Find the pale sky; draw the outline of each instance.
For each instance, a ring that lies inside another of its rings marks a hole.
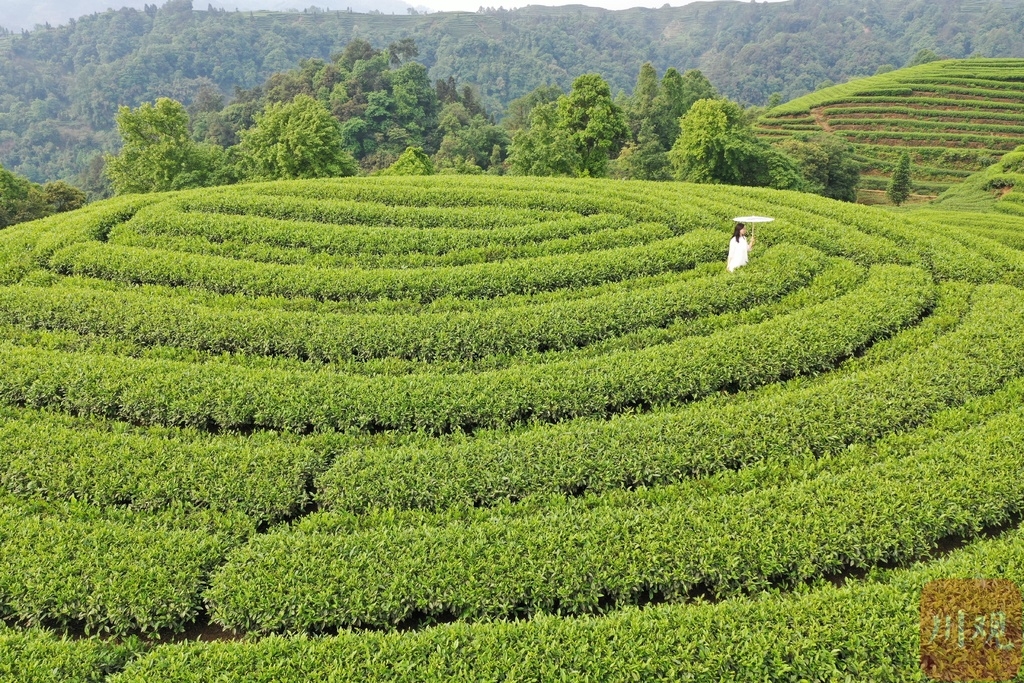
[[[498,0],[488,0],[484,2],[479,0],[419,0],[412,4],[425,6],[435,11],[477,11],[480,6],[491,7],[497,7],[502,6],[506,9],[520,8],[529,5],[537,5],[560,6],[571,4],[578,4],[616,10],[627,9],[635,7],[660,7],[667,3],[663,0],[590,0],[583,2],[568,2],[564,0],[515,0],[509,3]],[[668,3],[674,7],[686,4],[683,0],[674,0]]]
[[[555,6],[573,4],[581,4],[609,9],[626,9],[634,7],[662,7],[666,0],[585,0],[578,2],[563,0],[192,0],[195,9],[206,9],[208,3],[228,9],[302,9],[313,5],[335,9],[350,7],[359,12],[378,8],[387,13],[401,14],[403,7],[410,6],[438,11],[477,11],[480,6],[510,9],[523,7],[530,4]],[[66,24],[69,18],[74,18],[97,11],[126,6],[140,8],[146,3],[161,5],[167,0],[0,0],[0,26],[15,30],[30,29],[35,25],[48,22],[54,25]],[[679,6],[693,0],[668,0],[672,6]]]
[[[507,3],[499,0],[416,0],[405,0],[417,7],[427,7],[434,11],[477,11],[480,6],[510,9],[520,8],[529,5],[561,6],[570,5],[583,5],[614,10],[620,10],[638,7],[658,8],[668,4],[673,7],[681,6],[697,0],[659,0],[513,0]],[[757,0],[757,2],[777,2],[782,0]],[[332,0],[332,2],[340,2],[343,0]]]

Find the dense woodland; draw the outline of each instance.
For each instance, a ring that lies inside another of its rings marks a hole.
[[[547,83],[567,92],[573,80],[584,73],[601,73],[614,93],[631,92],[641,65],[649,60],[658,72],[699,68],[722,94],[745,104],[765,103],[774,92],[784,101],[824,84],[907,64],[923,48],[950,57],[1024,54],[1024,2],[852,0],[796,0],[778,3],[716,2],[653,10],[639,9],[617,12],[577,7],[398,16],[326,12],[290,14],[201,11],[188,0],[172,0],[163,5],[91,15],[65,26],[0,37],[0,165],[38,182],[64,178],[92,188],[100,174],[99,151],[115,151],[120,142],[113,121],[119,105],[135,106],[165,96],[181,101],[195,114],[202,106],[201,93],[219,93],[231,103],[236,87],[251,90],[275,73],[295,68],[303,58],[329,60],[357,37],[380,49],[409,37],[414,40],[430,81],[453,79],[461,85],[472,85],[488,115],[500,121],[512,101]]]
[[[721,96],[701,71],[668,69],[661,78],[650,62],[641,66],[632,96],[614,96],[600,73],[578,76],[567,94],[555,86],[543,86],[512,102],[501,125],[488,115],[472,87],[460,85],[452,78],[431,83],[425,66],[415,61],[417,45],[409,38],[379,50],[358,38],[330,60],[304,60],[298,68],[272,75],[261,87],[238,91],[226,107],[216,90],[203,90],[190,110],[174,99],[163,97],[134,109],[123,105],[115,117],[122,144],[119,153],[102,157],[96,185],[89,188],[92,195],[149,193],[252,181],[340,177],[360,174],[429,175],[436,173],[582,177],[722,183],[799,190],[855,201],[859,171],[850,146],[828,133],[798,135],[773,145],[757,137],[751,124],[762,108],[742,106]]]

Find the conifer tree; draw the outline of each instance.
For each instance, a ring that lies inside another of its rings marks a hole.
[[[639,133],[643,122],[653,119],[657,115],[655,102],[659,94],[660,84],[655,70],[649,61],[641,67],[629,105],[628,116],[632,134],[635,138]]]
[[[903,151],[900,157],[895,170],[890,180],[887,190],[887,195],[889,199],[894,205],[898,206],[905,202],[909,197],[911,189],[910,157],[908,151]]]

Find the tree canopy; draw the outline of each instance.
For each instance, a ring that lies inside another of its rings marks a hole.
[[[262,114],[257,114],[253,128],[242,131],[240,144],[241,166],[247,178],[262,180],[352,176],[359,170],[354,159],[344,147],[340,124],[320,102],[305,94],[298,94],[290,103],[270,103]]]
[[[119,154],[107,157],[106,172],[117,194],[166,191],[221,183],[225,181],[225,163],[220,149],[214,146],[195,143],[190,134],[188,113],[182,104],[169,98],[160,98],[154,104],[144,103],[134,110],[121,106],[116,117],[117,126],[124,143]]]
[[[573,176],[578,175],[583,166],[583,160],[567,129],[561,125],[557,103],[552,102],[535,106],[530,115],[530,124],[528,128],[519,130],[514,134],[508,158],[509,172],[515,175],[552,176]]]
[[[786,3],[732,3],[604,12],[567,8],[525,7],[516,11],[484,12],[466,22],[464,13],[396,17],[331,11],[308,15],[207,11],[204,3],[155,3],[142,10],[128,8],[89,15],[60,27],[44,28],[0,39],[0,164],[36,182],[87,175],[97,153],[116,153],[118,138],[113,122],[119,103],[132,107],[167,96],[184,103],[196,126],[205,126],[195,105],[211,91],[231,100],[235,89],[259,88],[273,74],[296,69],[304,58],[330,64],[356,37],[364,41],[361,51],[349,49],[348,60],[333,67],[348,73],[377,46],[391,71],[415,60],[421,63],[432,83],[449,79],[474,86],[480,100],[495,117],[513,113],[511,102],[546,84],[565,92],[579,74],[600,73],[614,92],[631,92],[641,65],[649,61],[660,74],[674,66],[681,75],[698,66],[720,94],[745,104],[763,104],[775,92],[786,100],[811,91],[825,79],[840,84],[855,76],[872,74],[882,65],[906,66],[922,48],[952,58],[1024,55],[1024,13],[997,2],[966,3],[955,0],[880,0],[866,4],[858,0],[804,0]],[[367,171],[389,165],[407,146],[420,140],[397,140]],[[659,139],[668,150],[678,132],[659,130]],[[363,142],[379,134],[388,146],[388,126],[366,133]],[[208,140],[224,147],[237,143],[222,126],[225,137]],[[320,89],[331,90],[326,80],[305,93],[320,99]],[[401,45],[415,40],[416,56]],[[430,154],[439,141],[422,143]],[[274,101],[290,101],[297,92]],[[249,128],[252,119],[232,131]],[[255,112],[236,111],[243,118]]]
[[[698,99],[717,97],[715,89],[703,74],[694,69],[681,76],[675,68],[669,68],[659,83],[654,66],[648,61],[641,67],[633,93],[628,102],[626,113],[630,128],[631,138],[616,161],[615,176],[620,177],[650,180],[669,180],[671,173],[667,152],[675,143],[680,133],[680,119]]]
[[[857,186],[860,179],[860,169],[853,157],[853,146],[834,135],[825,132],[811,136],[797,137],[780,142],[776,146],[783,152],[795,160],[807,182],[807,190],[838,200],[853,202],[857,199]]]
[[[795,161],[756,138],[742,109],[736,103],[723,99],[702,99],[695,102],[681,120],[681,133],[669,154],[676,179],[701,183],[720,183],[757,186],[769,186],[781,189],[806,189],[805,181]]]
[[[616,154],[629,137],[629,130],[623,111],[613,102],[608,84],[598,74],[587,74],[576,79],[570,92],[561,96],[554,102],[535,106],[531,114],[529,128],[517,131],[513,138],[509,161],[511,171],[517,174],[603,177],[607,175],[610,155]]]
[[[106,172],[116,193],[156,191],[256,179],[335,177],[390,168],[408,149],[420,149],[442,172],[502,172],[511,136],[488,115],[474,89],[450,79],[431,83],[424,66],[412,60],[417,51],[414,41],[402,40],[381,51],[359,38],[329,60],[305,59],[298,68],[272,74],[260,87],[237,91],[227,105],[217,91],[206,90],[188,107],[168,97],[118,112],[118,125],[124,142],[120,155],[107,158]]]
[[[0,166],[0,229],[14,224],[37,219],[53,214],[78,209],[86,203],[86,195],[82,191],[61,181],[54,182],[41,186],[11,172]]]
[[[623,112],[612,100],[610,89],[606,81],[599,74],[587,74],[576,78],[568,95],[560,98],[557,102],[558,124],[568,135],[580,160],[576,175],[602,177],[606,175],[610,154],[616,153],[628,137],[628,130]]]
[[[107,173],[118,193],[156,191],[248,179],[313,178],[380,172],[391,174],[460,173],[510,173],[520,175],[595,177],[725,183],[809,190],[844,200],[854,198],[858,172],[844,144],[827,138],[792,142],[773,148],[755,137],[749,123],[756,113],[718,95],[702,72],[668,69],[661,80],[652,64],[642,64],[632,96],[613,98],[608,83],[597,73],[577,77],[568,94],[546,85],[513,103],[513,116],[503,125],[496,124],[471,86],[461,86],[452,78],[429,83],[424,66],[412,60],[417,46],[407,42],[381,50],[358,38],[330,60],[306,60],[296,69],[273,74],[261,87],[237,92],[227,106],[216,92],[207,92],[188,110],[180,103],[166,98],[117,114],[124,145],[120,156],[109,158]]]
[[[420,147],[408,147],[390,167],[379,172],[379,175],[390,176],[418,176],[433,175],[435,170],[429,156]]]
[[[909,197],[912,189],[911,176],[911,161],[908,151],[903,151],[899,158],[894,171],[890,179],[886,192],[887,196],[892,203],[898,206],[902,205]]]

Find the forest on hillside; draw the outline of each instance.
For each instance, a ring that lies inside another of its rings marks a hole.
[[[88,198],[150,193],[255,181],[343,177],[355,175],[518,175],[688,181],[792,189],[854,202],[860,174],[850,146],[828,133],[798,136],[773,145],[758,138],[751,124],[765,108],[743,106],[720,96],[701,71],[668,69],[660,76],[649,61],[641,67],[632,96],[616,95],[598,73],[576,77],[568,94],[556,86],[542,86],[509,104],[507,117],[499,124],[486,112],[473,87],[459,84],[451,77],[431,83],[426,67],[415,60],[417,49],[413,39],[403,39],[380,51],[358,38],[330,60],[304,59],[298,68],[273,74],[262,86],[237,90],[230,105],[213,89],[203,89],[190,108],[166,96],[134,108],[121,106],[115,118],[122,145],[117,155],[95,156],[82,185],[89,195],[59,180],[42,186],[0,168],[0,218],[0,228],[78,207]],[[993,60],[959,60],[968,65]]]
[[[778,3],[700,2],[676,8],[612,11],[574,7],[396,16],[317,11],[287,14],[194,10],[191,0],[171,0],[165,4],[94,14],[63,26],[0,37],[0,165],[37,182],[73,178],[94,170],[99,151],[115,151],[119,143],[113,120],[119,105],[134,106],[166,95],[191,106],[202,91],[218,91],[230,99],[236,88],[250,88],[310,57],[328,59],[356,37],[381,48],[407,37],[413,39],[431,80],[453,78],[460,84],[472,84],[488,113],[500,120],[510,102],[547,83],[566,91],[574,78],[584,73],[601,73],[614,92],[631,90],[640,66],[649,60],[657,70],[699,68],[722,94],[745,104],[764,103],[777,92],[783,100],[889,66],[903,66],[925,47],[944,57],[1024,55],[1024,0],[941,0],[793,0]]]
[[[94,199],[110,195],[157,192],[251,181],[338,177],[360,174],[410,175],[455,174],[554,176],[707,182],[801,190],[853,202],[859,176],[850,146],[824,132],[772,145],[757,139],[751,124],[763,108],[745,108],[720,96],[701,71],[668,69],[661,77],[649,62],[641,67],[632,96],[613,97],[608,83],[597,73],[577,77],[566,94],[556,86],[543,86],[509,104],[509,113],[499,125],[485,110],[473,89],[450,78],[431,83],[425,66],[415,61],[416,43],[407,38],[380,51],[358,38],[332,60],[304,59],[299,68],[274,74],[260,87],[238,91],[227,107],[217,92],[204,89],[190,108],[168,97],[119,110],[115,118],[123,146],[118,154],[101,157],[102,173],[88,173],[84,187]],[[27,206],[12,206],[6,213],[31,219]]]

